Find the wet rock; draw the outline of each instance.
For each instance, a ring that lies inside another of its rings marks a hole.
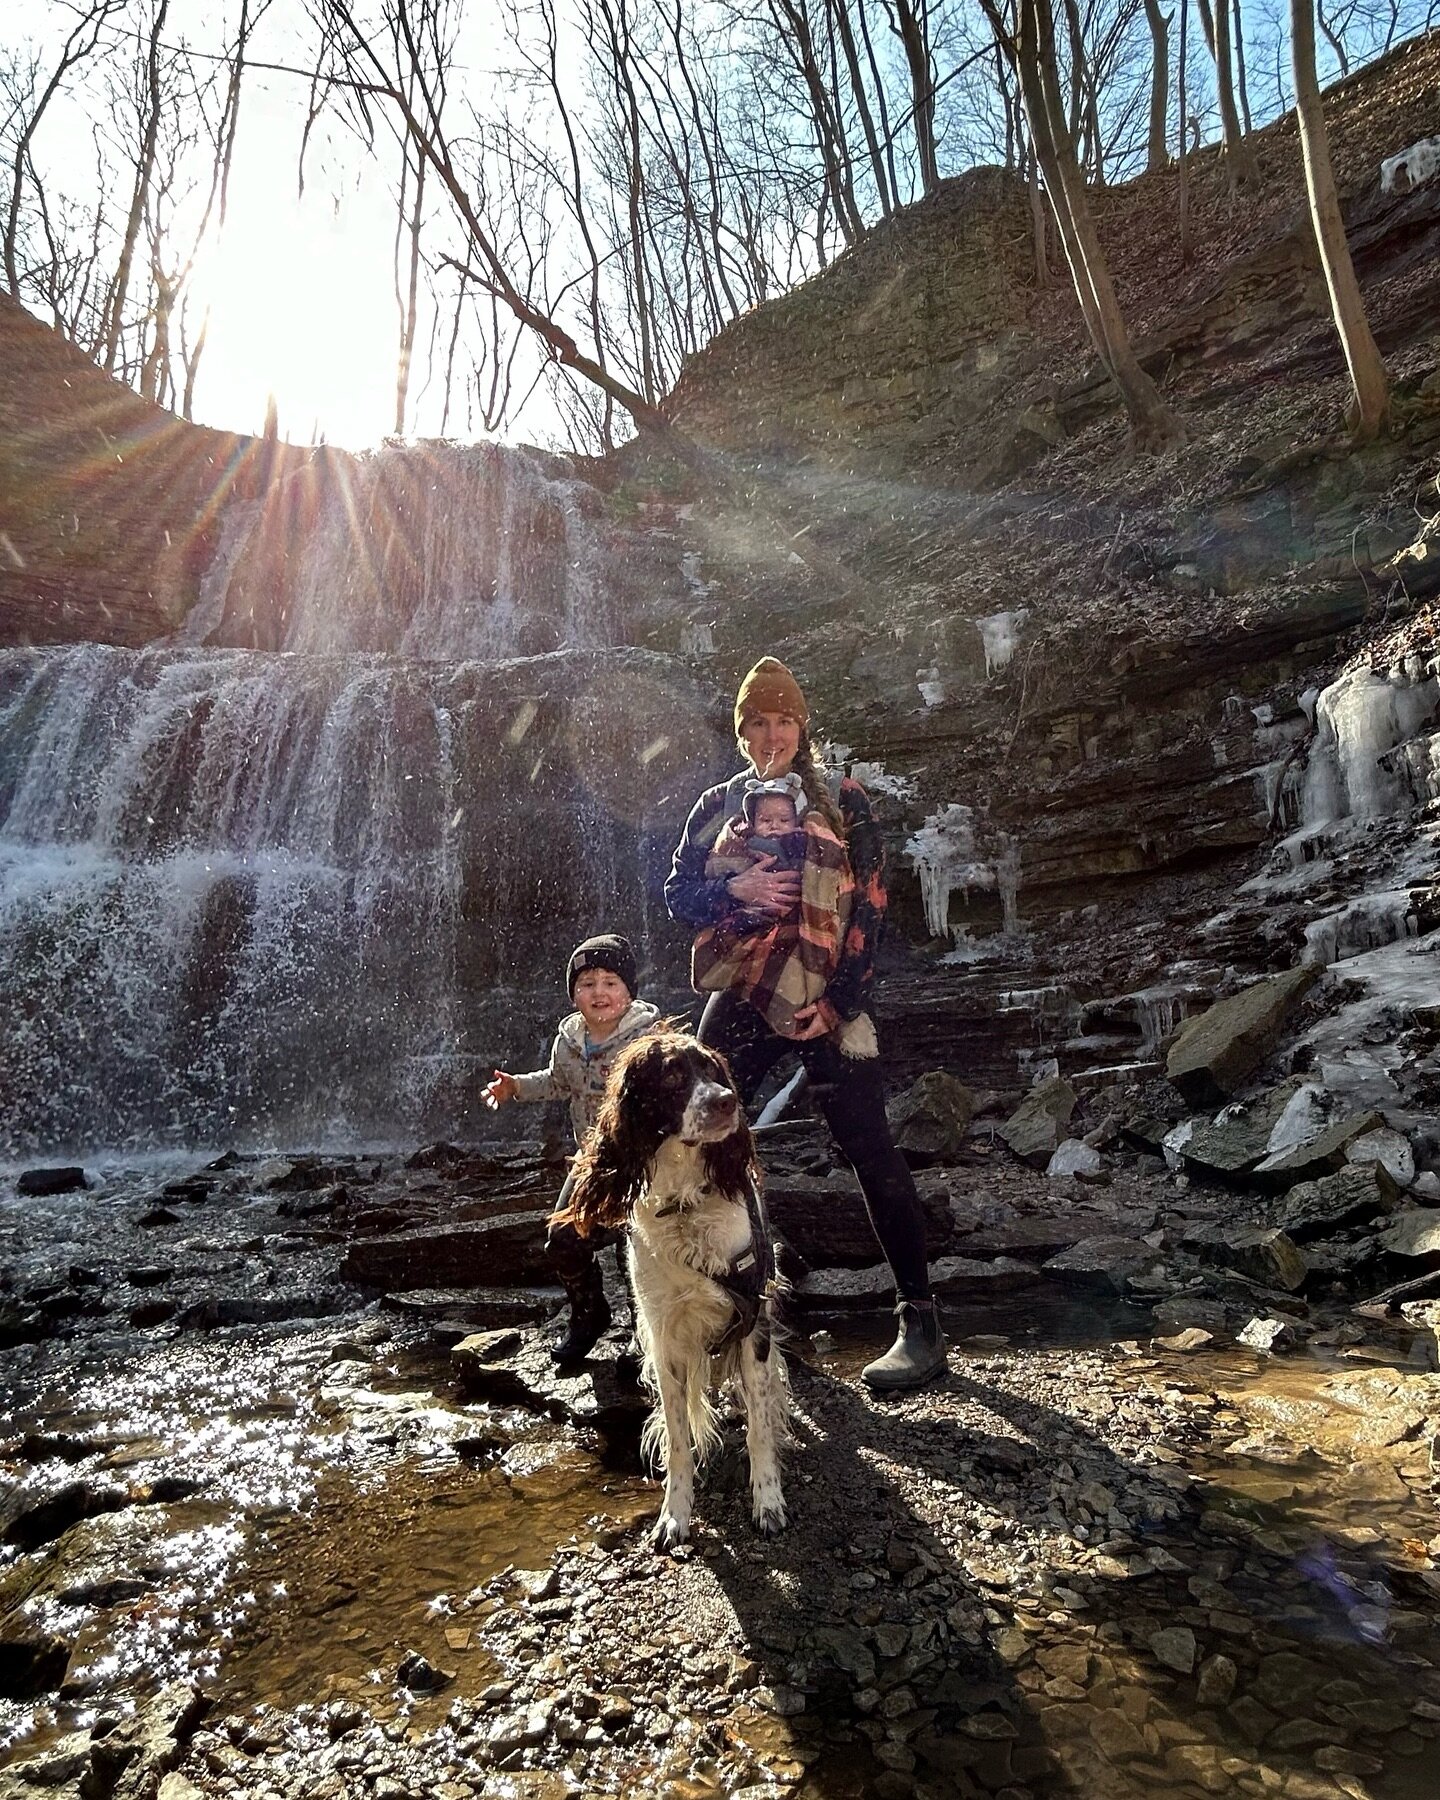
[[[1204,1262],[1233,1270],[1267,1287],[1294,1292],[1304,1283],[1308,1270],[1307,1261],[1287,1234],[1277,1228],[1244,1225],[1204,1224],[1189,1226],[1182,1236],[1182,1247]]]
[[[1319,976],[1319,969],[1307,964],[1261,980],[1184,1022],[1171,1044],[1166,1061],[1166,1076],[1192,1106],[1214,1105],[1230,1097],[1273,1048],[1285,1024]]]
[[[965,1084],[945,1071],[937,1070],[921,1075],[909,1089],[892,1103],[889,1113],[896,1144],[907,1156],[929,1162],[956,1162],[965,1148],[967,1131],[976,1109],[976,1097]]]
[[[65,1433],[32,1433],[24,1434],[17,1452],[22,1460],[33,1465],[57,1459],[70,1463],[75,1463],[97,1454],[107,1447],[105,1443],[91,1438]]]
[[[51,1196],[89,1188],[84,1169],[78,1166],[54,1166],[28,1169],[21,1172],[16,1179],[16,1191],[19,1196]]]
[[[1044,1169],[1048,1178],[1094,1176],[1102,1171],[1103,1158],[1098,1150],[1079,1139],[1069,1138],[1060,1143]]]
[[[1158,1337],[1152,1340],[1152,1346],[1175,1354],[1191,1354],[1208,1347],[1214,1342],[1214,1334],[1207,1330],[1191,1326],[1171,1337]]]
[[[431,1323],[464,1328],[470,1332],[537,1323],[551,1315],[561,1297],[559,1288],[467,1288],[419,1289],[384,1295],[381,1304],[384,1309]]]
[[[0,1298],[0,1348],[38,1341],[51,1334],[54,1324],[36,1307],[14,1298]]]
[[[872,1264],[862,1269],[815,1269],[794,1287],[789,1301],[797,1312],[821,1317],[853,1311],[876,1310],[894,1304],[894,1276],[887,1264]],[[952,1299],[978,1299],[1005,1294],[1037,1284],[1040,1276],[1033,1266],[1003,1257],[990,1262],[960,1257],[939,1258],[929,1265],[932,1286],[938,1295]]]
[[[294,1319],[327,1318],[348,1309],[354,1302],[343,1295],[332,1293],[303,1292],[287,1295],[241,1296],[213,1296],[193,1303],[178,1314],[177,1323],[181,1330],[212,1330],[241,1325],[272,1324]]]
[[[169,1207],[157,1205],[149,1208],[137,1218],[136,1222],[141,1228],[151,1229],[178,1223],[181,1216]]]
[[[94,1480],[76,1480],[40,1497],[24,1494],[12,1495],[0,1513],[4,1520],[3,1541],[27,1552],[52,1541],[79,1521],[117,1510],[129,1503],[126,1490],[116,1485]]]
[[[1374,1133],[1384,1122],[1379,1114],[1369,1110],[1350,1113],[1334,1121],[1313,1138],[1265,1157],[1256,1166],[1256,1177],[1267,1185],[1287,1187],[1298,1181],[1312,1180],[1346,1166],[1348,1148],[1352,1142]]]
[[[636,1382],[633,1364],[619,1355],[612,1340],[605,1340],[581,1366],[560,1370],[551,1360],[547,1344],[536,1335],[507,1332],[466,1338],[450,1352],[456,1375],[468,1395],[502,1405],[517,1405],[567,1422],[613,1434],[628,1435],[638,1428],[649,1410],[649,1403]]]
[[[548,1210],[536,1209],[469,1222],[414,1229],[363,1239],[351,1245],[340,1267],[341,1279],[362,1286],[401,1290],[447,1286],[491,1287],[542,1281],[552,1273],[543,1249]]]
[[[1377,1161],[1345,1167],[1340,1172],[1293,1186],[1283,1198],[1266,1206],[1266,1221],[1300,1242],[1323,1236],[1357,1220],[1368,1220],[1391,1209],[1399,1194],[1383,1165]]]
[[[15,1700],[31,1699],[56,1690],[62,1684],[70,1655],[70,1646],[65,1640],[49,1632],[25,1625],[23,1621],[12,1618],[0,1634],[0,1698]]]
[[[999,1135],[1015,1155],[1036,1167],[1043,1168],[1057,1149],[1077,1103],[1076,1091],[1060,1077],[1052,1077],[1031,1090],[1012,1115],[999,1129]]]
[[[174,1276],[175,1271],[173,1265],[144,1265],[124,1269],[124,1279],[134,1286],[145,1288],[159,1285]]]
[[[93,1744],[87,1788],[120,1800],[148,1800],[156,1793],[162,1776],[177,1766],[192,1735],[212,1703],[207,1696],[190,1684],[176,1683],[166,1687],[142,1705],[137,1713],[118,1722]]]
[[[1011,1255],[1022,1258],[1044,1257],[1090,1238],[1143,1235],[1155,1222],[1154,1211],[1123,1210],[1101,1211],[1071,1205],[1054,1215],[1034,1215],[1011,1218],[966,1234],[959,1245],[968,1256],[985,1258]]]
[[[453,1683],[456,1678],[454,1671],[441,1668],[435,1665],[419,1651],[411,1650],[403,1655],[396,1670],[396,1681],[401,1686],[415,1693],[435,1693]]]
[[[153,1298],[136,1304],[128,1313],[129,1324],[138,1329],[150,1329],[172,1320],[179,1309],[174,1300]]]
[[[1084,1240],[1048,1260],[1043,1266],[1044,1273],[1068,1285],[1086,1287],[1118,1295],[1126,1293],[1136,1278],[1150,1274],[1160,1266],[1162,1259],[1159,1251],[1142,1240],[1128,1237],[1097,1237]]]

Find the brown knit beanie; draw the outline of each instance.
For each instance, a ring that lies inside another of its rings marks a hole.
[[[789,670],[775,658],[767,656],[761,658],[742,679],[735,703],[734,716],[736,736],[740,736],[746,716],[760,712],[774,712],[792,715],[804,727],[808,722],[808,708],[799,684]]]

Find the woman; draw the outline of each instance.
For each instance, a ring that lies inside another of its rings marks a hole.
[[[877,1238],[896,1280],[899,1330],[891,1349],[861,1372],[874,1390],[916,1387],[945,1368],[945,1344],[928,1277],[923,1217],[913,1179],[889,1132],[879,1063],[868,1032],[845,1031],[867,1008],[886,906],[882,840],[862,787],[846,778],[835,789],[814,763],[808,733],[808,708],[798,683],[784,665],[766,656],[744,677],[733,713],[738,744],[750,768],[702,795],[689,816],[664,892],[670,915],[704,932],[744,915],[783,920],[800,909],[801,875],[763,856],[739,873],[710,877],[705,865],[726,821],[741,814],[748,784],[799,774],[807,805],[828,822],[845,847],[854,883],[837,962],[818,1001],[794,1011],[789,1033],[782,1035],[738,986],[712,993],[703,1010],[698,1036],[728,1058],[741,1095],[748,1106],[766,1074],[790,1051],[798,1052],[835,1141],[857,1175]]]

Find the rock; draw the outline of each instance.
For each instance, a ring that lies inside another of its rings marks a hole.
[[[1380,1233],[1379,1242],[1388,1253],[1409,1259],[1428,1258],[1440,1255],[1440,1209],[1419,1209],[1396,1214],[1388,1228]]]
[[[556,1287],[541,1288],[465,1288],[419,1289],[386,1294],[380,1302],[384,1309],[428,1321],[473,1331],[536,1323],[552,1314],[561,1295]]]
[[[1265,1354],[1273,1353],[1277,1348],[1290,1347],[1296,1344],[1297,1338],[1293,1322],[1271,1317],[1255,1316],[1235,1335],[1237,1343]]]
[[[1152,1340],[1152,1346],[1172,1353],[1189,1354],[1205,1348],[1214,1343],[1214,1333],[1197,1327],[1188,1327],[1172,1337],[1158,1337]]]
[[[894,1277],[887,1264],[873,1264],[861,1269],[819,1269],[808,1274],[795,1287],[789,1299],[797,1311],[818,1316],[861,1310],[876,1310],[894,1303]],[[949,1299],[977,1299],[1002,1295],[1036,1284],[1041,1275],[1032,1265],[1002,1257],[988,1262],[962,1257],[939,1258],[928,1266],[934,1292]]]
[[[1350,1143],[1373,1133],[1384,1124],[1380,1114],[1366,1110],[1344,1115],[1309,1140],[1266,1156],[1256,1166],[1255,1175],[1267,1185],[1287,1187],[1298,1181],[1310,1180],[1344,1167]]]
[[[243,1325],[279,1323],[295,1319],[327,1318],[350,1309],[354,1299],[338,1293],[302,1292],[291,1294],[246,1296],[242,1295],[213,1296],[191,1303],[177,1315],[176,1322],[181,1330],[211,1330]]]
[[[1151,1652],[1162,1665],[1182,1674],[1188,1674],[1194,1669],[1197,1647],[1195,1633],[1187,1627],[1165,1627],[1150,1636],[1148,1640]]]
[[[1377,1160],[1345,1167],[1337,1173],[1292,1186],[1286,1195],[1265,1208],[1267,1222],[1285,1231],[1291,1237],[1300,1242],[1326,1235],[1357,1220],[1367,1221],[1390,1210],[1399,1194],[1383,1164]]]
[[[1276,1228],[1248,1225],[1204,1224],[1188,1227],[1182,1236],[1182,1247],[1205,1262],[1234,1270],[1263,1286],[1294,1292],[1303,1284],[1309,1269],[1304,1257],[1286,1233]]]
[[[935,1070],[921,1075],[912,1086],[892,1103],[889,1112],[896,1145],[909,1156],[931,1162],[952,1162],[957,1161],[966,1143],[966,1132],[976,1110],[976,1097],[966,1085],[945,1071]]]
[[[1079,1139],[1070,1138],[1063,1141],[1056,1149],[1045,1168],[1046,1177],[1056,1178],[1099,1173],[1103,1165],[1103,1158],[1098,1150]]]
[[[88,1790],[113,1795],[116,1800],[137,1800],[156,1794],[161,1776],[174,1768],[212,1702],[200,1690],[185,1683],[174,1683],[155,1694],[134,1714],[121,1720],[111,1731],[93,1743]]]
[[[0,1699],[29,1700],[55,1691],[63,1682],[70,1655],[70,1646],[65,1640],[51,1633],[26,1624],[22,1618],[11,1617],[0,1636]]]
[[[396,1290],[470,1285],[488,1287],[527,1284],[554,1275],[543,1250],[548,1209],[535,1209],[469,1222],[412,1229],[353,1242],[341,1264],[340,1278],[358,1285]]]
[[[1226,1655],[1216,1654],[1207,1658],[1200,1666],[1197,1684],[1197,1703],[1206,1707],[1227,1705],[1233,1695],[1238,1675],[1237,1664]]]
[[[1156,1269],[1162,1260],[1159,1251],[1142,1240],[1125,1237],[1098,1237],[1084,1240],[1048,1260],[1043,1266],[1043,1272],[1069,1285],[1094,1288],[1116,1294],[1124,1294],[1132,1280]]]
[[[51,1196],[88,1188],[88,1182],[83,1168],[78,1166],[54,1166],[33,1168],[22,1171],[16,1179],[16,1193],[20,1196]]]
[[[1382,1167],[1399,1188],[1409,1187],[1416,1180],[1416,1166],[1414,1153],[1408,1140],[1398,1131],[1383,1126],[1352,1139],[1345,1147],[1345,1158],[1348,1163],[1357,1165],[1376,1164]]]
[[[1088,1238],[1142,1235],[1154,1226],[1155,1211],[1096,1211],[1069,1205],[1057,1215],[1031,1215],[1011,1218],[966,1234],[959,1245],[968,1256],[987,1258],[1008,1255],[1029,1258],[1050,1255]]]
[[[1015,1155],[1037,1167],[1044,1167],[1059,1146],[1063,1129],[1072,1117],[1077,1101],[1074,1089],[1063,1078],[1051,1077],[1031,1090],[1008,1120],[999,1129],[999,1134]]]
[[[171,1208],[157,1205],[149,1208],[139,1216],[136,1222],[138,1226],[148,1229],[174,1224],[180,1222],[180,1215]]]
[[[13,1494],[5,1504],[3,1541],[27,1552],[52,1541],[79,1521],[121,1509],[129,1502],[126,1490],[118,1485],[98,1480],[83,1479],[67,1483],[43,1496]]]
[[[1304,1087],[1298,1077],[1247,1102],[1226,1106],[1210,1122],[1199,1121],[1188,1135],[1176,1145],[1183,1166],[1233,1180],[1246,1174],[1265,1158],[1270,1140],[1284,1114]]]
[[[876,1240],[862,1196],[853,1177],[847,1173],[820,1177],[777,1174],[765,1182],[766,1206],[776,1231],[810,1268],[869,1265],[876,1258]],[[955,1231],[947,1192],[936,1178],[924,1178],[917,1185],[931,1253],[948,1247]]]
[[[415,1693],[436,1693],[456,1680],[455,1671],[443,1669],[433,1664],[419,1651],[411,1650],[402,1657],[396,1670],[396,1681],[401,1686]]]
[[[534,1333],[508,1332],[479,1334],[456,1345],[450,1354],[458,1379],[468,1395],[502,1405],[518,1405],[535,1412],[610,1435],[632,1436],[649,1413],[649,1402],[635,1380],[633,1364],[621,1361],[611,1340],[605,1340],[583,1364],[562,1371],[552,1362],[546,1342]]]
[[[1277,1041],[1284,1025],[1319,976],[1320,969],[1307,964],[1261,980],[1184,1022],[1173,1040],[1167,1056],[1166,1075],[1189,1103],[1196,1106],[1213,1105],[1230,1097],[1266,1056]]]

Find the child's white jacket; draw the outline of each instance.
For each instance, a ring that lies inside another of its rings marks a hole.
[[[577,1010],[561,1022],[552,1047],[549,1064],[543,1069],[514,1076],[517,1099],[526,1103],[562,1099],[568,1100],[577,1146],[596,1121],[610,1070],[622,1049],[654,1027],[659,1017],[658,1008],[648,1002],[633,1001],[613,1033],[597,1045],[589,1042],[583,1017]]]

